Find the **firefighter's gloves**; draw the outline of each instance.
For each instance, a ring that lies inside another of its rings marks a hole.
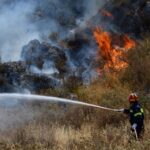
[[[137,124],[135,122],[132,126],[132,129],[135,130],[137,126]]]
[[[125,110],[123,107],[122,109],[118,109],[118,112],[124,112]]]

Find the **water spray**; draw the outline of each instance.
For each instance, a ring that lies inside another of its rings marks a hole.
[[[56,97],[50,96],[37,95],[31,94],[27,94],[11,93],[1,93],[0,96],[0,101],[6,99],[19,99],[23,100],[23,99],[28,101],[35,100],[42,101],[40,100],[51,102],[60,102],[64,103],[73,104],[79,105],[92,107],[101,109],[106,110],[113,111],[117,112],[121,110],[119,109],[114,109],[101,106],[93,104],[83,102],[75,100],[68,99]]]

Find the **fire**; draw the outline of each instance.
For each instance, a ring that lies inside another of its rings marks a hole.
[[[135,41],[131,39],[126,35],[123,36],[115,35],[116,40],[115,38],[113,41],[113,35],[99,28],[96,28],[94,31],[94,36],[99,47],[99,52],[102,57],[106,63],[105,62],[104,69],[104,70],[108,71],[110,68],[115,70],[117,71],[128,66],[127,62],[124,61],[124,55],[127,51],[135,46]],[[118,43],[114,43],[117,41],[118,41]],[[121,44],[122,42],[122,46]]]
[[[126,35],[124,37],[125,46],[124,44],[125,48],[126,50],[127,48],[127,50],[132,48],[135,47],[135,41],[131,39]]]
[[[113,20],[113,15],[111,13],[104,9],[102,9],[98,11],[102,14],[100,15],[102,15],[106,17],[112,18]]]

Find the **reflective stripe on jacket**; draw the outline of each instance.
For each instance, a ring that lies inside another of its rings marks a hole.
[[[141,106],[138,102],[134,102],[136,103],[133,103],[129,109],[125,109],[124,112],[125,113],[129,115],[130,119],[130,122],[132,126],[134,123],[139,124],[143,124],[144,118],[144,112],[142,107]]]

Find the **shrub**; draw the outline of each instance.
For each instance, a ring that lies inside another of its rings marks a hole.
[[[136,47],[128,52],[127,57],[128,66],[123,73],[122,77],[121,75],[121,80],[124,82],[130,83],[129,84],[133,91],[138,91],[136,90],[148,92],[150,91],[150,57],[150,38],[147,39],[143,41],[145,42],[142,42]]]
[[[99,80],[101,81],[96,81],[87,87],[84,86],[79,88],[77,94],[79,98],[80,99],[87,102],[93,103],[110,107],[120,107],[126,104],[126,100],[130,90],[128,87],[120,83],[120,82],[116,77],[112,75],[109,75],[103,79]]]

